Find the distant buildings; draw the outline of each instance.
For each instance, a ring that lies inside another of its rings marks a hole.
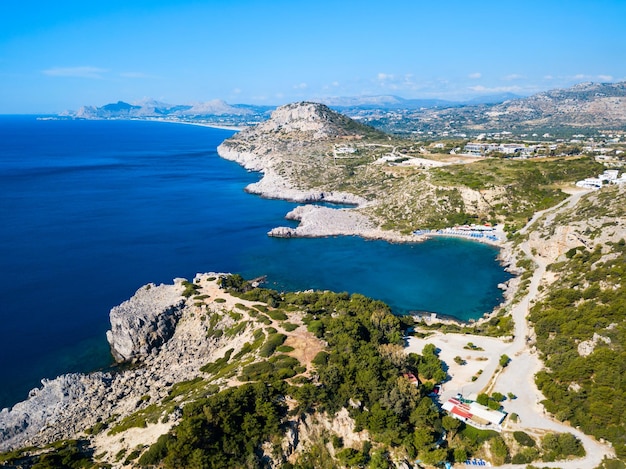
[[[464,150],[465,155],[481,157],[494,152],[504,153],[502,154],[523,157],[528,157],[536,150],[537,146],[528,146],[524,144],[513,143],[505,144],[492,143],[470,142],[465,145]]]

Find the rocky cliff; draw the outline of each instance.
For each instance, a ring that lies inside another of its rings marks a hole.
[[[224,354],[225,346],[240,348],[252,333],[244,328],[236,337],[223,338],[209,334],[211,330],[230,327],[235,321],[225,312],[233,305],[233,301],[223,304],[212,301],[222,292],[217,284],[218,274],[202,274],[193,279],[198,295],[206,295],[204,300],[185,299],[182,295],[183,289],[180,278],[172,285],[145,285],[131,299],[112,309],[110,314],[112,329],[107,335],[113,352],[119,359],[132,359],[136,362],[134,367],[87,374],[67,374],[52,380],[43,380],[41,388],[32,390],[28,399],[0,412],[0,451],[31,445],[40,446],[62,439],[73,438],[95,425],[101,428],[112,427],[126,416],[160,402],[170,395],[173,384],[198,378],[200,368],[208,362]],[[175,412],[168,417],[168,423],[160,432],[165,432],[177,419]],[[215,315],[211,325],[203,320],[208,314]],[[148,436],[147,445],[152,442]]]
[[[158,285],[150,284],[138,290],[132,298],[113,308],[110,313],[111,330],[107,331],[106,335],[113,355],[118,362],[122,362],[145,357],[154,349],[158,347],[171,338],[175,330],[176,325],[181,316],[185,302],[181,294],[183,290],[182,280],[178,279],[174,285]]]
[[[32,390],[27,400],[0,412],[0,452],[27,447],[36,448],[15,453],[19,461],[41,453],[47,445],[61,440],[80,439],[95,462],[118,468],[138,466],[132,458],[123,459],[123,455],[144,451],[181,421],[183,408],[186,404],[242,383],[237,377],[249,364],[267,365],[266,355],[259,355],[264,339],[280,333],[286,335],[285,350],[300,363],[299,372],[308,375],[312,372],[311,361],[326,344],[305,329],[302,312],[290,311],[288,324],[281,319],[273,320],[261,313],[266,307],[258,302],[234,297],[222,289],[220,279],[224,274],[197,274],[192,282],[194,294],[188,298],[183,297],[183,280],[177,279],[173,285],[145,285],[129,300],[111,310],[111,319],[120,329],[113,334],[112,347],[120,347],[117,352],[134,358],[132,367],[115,368],[108,372],[63,375],[53,380],[44,380],[41,388]],[[262,449],[268,462],[265,467],[279,467],[286,457],[309,451],[312,441],[319,442],[331,431],[343,439],[344,444],[359,445],[370,438],[366,430],[358,430],[345,408],[334,415],[316,412],[287,418],[282,424],[287,430],[277,447],[265,444]],[[177,316],[171,336],[164,334],[156,341],[152,340],[160,322]]]
[[[334,111],[322,104],[303,102],[281,106],[273,112],[270,119],[255,126],[245,129],[224,142],[218,148],[218,154],[223,158],[237,162],[247,169],[262,172],[264,177],[258,182],[250,185],[245,190],[270,198],[277,198],[301,202],[324,201],[334,203],[359,205],[365,203],[365,199],[352,193],[325,188],[323,173],[337,172],[331,166],[333,159],[333,148],[335,144],[352,140],[359,140],[368,135],[382,136],[383,134],[371,128],[358,123]],[[316,168],[317,178],[302,177],[311,167]]]

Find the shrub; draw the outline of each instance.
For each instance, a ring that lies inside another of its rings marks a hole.
[[[499,365],[503,368],[507,366],[510,362],[510,358],[505,354],[502,354],[499,360]]]
[[[282,325],[282,326],[287,332],[291,332],[298,328],[299,326],[296,324],[295,324],[288,322],[284,322]]]
[[[536,443],[532,437],[526,433],[522,431],[515,431],[513,434],[514,438],[520,445],[528,447],[533,447],[537,444]]]
[[[200,287],[197,285],[186,280],[181,283],[185,287],[182,296],[189,298],[194,295]]]
[[[283,321],[289,318],[287,316],[283,311],[279,310],[268,310],[267,313],[273,320],[282,321]]]
[[[263,357],[268,357],[272,355],[278,346],[283,344],[287,337],[286,335],[278,333],[274,333],[269,335],[266,341],[259,351],[259,355]]]

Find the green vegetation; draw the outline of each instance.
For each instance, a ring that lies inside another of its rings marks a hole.
[[[385,304],[359,295],[325,292],[287,293],[279,296],[253,290],[244,292],[249,296],[273,299],[281,309],[295,305],[305,313],[304,321],[312,332],[329,344],[328,348],[314,359],[316,386],[310,379],[299,377],[298,384],[290,385],[284,380],[306,370],[296,359],[285,355],[274,355],[267,360],[243,365],[239,379],[245,381],[260,381],[227,390],[185,406],[183,422],[167,436],[163,437],[140,458],[140,463],[146,465],[159,463],[166,467],[179,467],[185,465],[204,467],[202,461],[211,460],[212,467],[223,467],[214,461],[230,461],[231,466],[244,463],[256,467],[260,441],[270,441],[282,431],[280,426],[285,410],[280,403],[286,395],[298,403],[294,412],[327,411],[333,413],[342,408],[348,408],[358,427],[367,428],[378,446],[390,448],[401,446],[412,456],[436,462],[447,458],[447,450],[438,448],[435,444],[442,430],[441,415],[428,395],[434,383],[446,378],[446,374],[434,348],[425,350],[423,356],[403,354],[401,345],[403,333],[407,323],[394,316]],[[365,447],[360,450],[344,448],[338,458],[347,461],[377,461],[378,467],[386,467],[389,461],[385,451],[371,451]],[[269,327],[267,338],[258,352],[270,356],[284,341],[286,336]],[[319,468],[325,453],[312,450],[300,458]],[[418,387],[401,377],[406,372],[413,373],[430,382]],[[203,367],[203,371],[212,372],[227,362],[232,362],[231,354]],[[250,404],[268,401],[264,414]],[[239,399],[244,392],[258,394],[242,404]],[[234,447],[244,448],[234,460],[231,452]],[[236,428],[242,428],[241,434],[234,436],[228,432]],[[261,422],[248,413],[268,417]]]
[[[590,157],[562,158],[518,160],[487,159],[466,164],[450,165],[425,171],[406,168],[395,170],[393,179],[369,183],[378,186],[378,191],[387,195],[370,213],[386,228],[408,233],[416,229],[438,229],[460,224],[504,223],[506,231],[513,233],[523,226],[535,212],[554,206],[567,197],[560,188],[565,184],[602,172],[604,168]],[[468,189],[480,194],[482,201],[476,202],[463,196]]]
[[[573,435],[569,433],[553,434],[555,433],[548,433],[542,438],[541,445],[544,453],[542,457],[544,461],[549,462],[564,459],[570,456],[581,457],[585,455],[585,451],[580,441]]]
[[[195,295],[198,290],[200,289],[199,285],[193,283],[186,280],[185,279],[182,283],[182,284],[185,288],[182,294],[183,297],[189,298]]]
[[[274,332],[269,335],[266,341],[260,349],[259,354],[262,357],[268,357],[272,355],[276,349],[278,347],[283,344],[286,339],[286,335],[279,333]]]
[[[295,324],[288,322],[284,322],[283,324],[282,322],[282,326],[287,332],[291,332],[293,331],[299,327],[297,324]]]
[[[500,410],[501,406],[500,402],[506,399],[501,393],[495,393],[491,396],[484,393],[479,393],[476,399],[476,402],[491,409],[496,410]]]
[[[240,381],[254,381],[273,382],[276,380],[281,380],[291,378],[297,374],[306,370],[305,368],[300,366],[300,362],[295,358],[284,355],[277,355],[266,361],[252,363],[244,367],[239,378]]]
[[[457,201],[452,204],[456,209],[452,220],[449,214],[440,221],[433,219],[426,228],[439,228],[457,223],[469,223],[479,221],[489,221],[495,218],[506,223],[513,230],[520,228],[535,212],[551,207],[565,198],[565,194],[559,190],[558,185],[575,181],[603,171],[603,166],[590,158],[559,158],[547,160],[483,160],[470,164],[448,166],[432,170],[432,183],[444,186],[467,187],[478,191],[487,189],[504,188],[507,195],[491,205],[491,213],[477,213]]]
[[[514,438],[520,445],[528,447],[534,447],[537,445],[536,444],[535,440],[526,433],[522,431],[514,431],[513,434]]]
[[[93,461],[93,451],[86,440],[63,440],[54,443],[43,448],[26,448],[19,450],[0,454],[0,466],[13,468],[24,467],[35,469],[88,469],[107,468],[111,466],[99,464]]]
[[[534,324],[537,337],[537,343],[547,367],[537,375],[537,384],[547,399],[544,403],[546,409],[561,420],[566,420],[590,434],[611,441],[619,458],[626,458],[626,381],[622,378],[626,372],[626,244],[621,241],[590,250],[581,247],[567,253],[567,260],[554,268],[562,275],[544,300],[534,306],[529,317]],[[588,352],[579,354],[579,344],[584,342],[589,344]]]
[[[279,390],[260,382],[227,389],[216,395],[187,405],[183,411],[183,420],[171,433],[163,436],[138,460],[141,465],[153,465],[159,463],[166,468],[192,467],[206,468],[261,467],[258,451],[261,443],[282,435],[280,424],[286,412]]]
[[[507,367],[511,360],[509,356],[505,354],[502,354],[499,360],[499,365],[503,368]]]

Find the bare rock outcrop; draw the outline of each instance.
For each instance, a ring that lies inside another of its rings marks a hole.
[[[99,423],[113,426],[121,419],[150,405],[158,403],[168,396],[173,384],[197,378],[203,365],[224,355],[226,348],[241,349],[244,343],[251,340],[252,332],[246,328],[238,336],[218,337],[208,333],[211,328],[225,329],[233,325],[234,321],[223,308],[232,308],[233,300],[223,305],[212,301],[217,295],[224,296],[217,282],[220,273],[198,274],[193,282],[198,288],[198,295],[206,295],[203,301],[186,301],[181,295],[183,288],[181,280],[177,279],[174,285],[144,285],[130,300],[111,310],[111,320],[120,326],[114,337],[122,337],[120,349],[125,355],[140,359],[138,365],[109,372],[77,373],[62,375],[52,380],[42,380],[42,387],[31,391],[27,400],[0,411],[0,452],[27,446],[42,446],[55,441],[72,438]],[[216,321],[211,325],[200,312],[215,315]],[[176,423],[177,415],[168,415],[169,426]]]
[[[312,205],[304,205],[297,207],[286,215],[287,219],[300,221],[299,226],[295,228],[289,227],[277,227],[268,232],[269,236],[286,238],[295,237],[308,237],[352,235],[360,236],[367,239],[383,239],[394,242],[415,242],[421,239],[413,235],[405,235],[380,229],[364,215],[351,209],[335,209],[327,207]]]
[[[106,336],[111,348],[112,353],[117,362],[129,361],[147,356],[151,350],[167,341],[173,334],[185,302],[181,295],[183,290],[180,279],[173,285],[159,285],[149,284],[139,289],[132,298],[113,308],[110,313],[111,330],[107,331]]]

